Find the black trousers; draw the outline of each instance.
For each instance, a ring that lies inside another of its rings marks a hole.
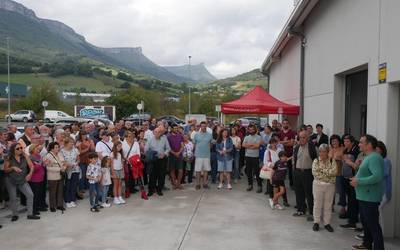
[[[373,243],[373,250],[384,250],[384,243],[382,231],[381,227],[379,223],[379,203],[362,201],[359,201],[359,207],[364,233],[363,245],[367,247],[367,248],[371,248]]]
[[[33,204],[33,213],[34,213],[38,212],[40,208],[45,208],[46,204],[45,203],[45,195],[46,195],[44,187],[44,182],[29,182],[29,184],[31,188],[34,195]]]
[[[350,184],[350,180],[346,178],[343,178],[343,185],[345,193],[348,198],[347,211],[349,217],[348,221],[350,224],[354,224],[358,222],[359,208],[359,203],[357,199],[356,198],[356,193],[354,187],[353,188]]]
[[[295,169],[294,172],[294,186],[296,198],[297,211],[305,213],[306,211],[306,205],[305,201],[307,201],[307,207],[310,215],[314,214],[313,213],[313,192],[312,194],[313,177],[311,169],[299,170],[301,169]]]
[[[246,174],[248,178],[248,184],[249,186],[253,186],[253,183],[254,175],[256,176],[257,184],[260,188],[262,185],[262,180],[259,176],[260,172],[260,167],[259,158],[257,157],[245,157],[246,170]]]
[[[287,163],[288,172],[289,182],[290,187],[292,187],[294,185],[293,176],[293,160],[289,160]]]
[[[166,170],[167,162],[167,158],[162,158],[164,159],[157,159],[153,164],[153,166],[151,170],[149,184],[149,192],[162,191],[163,187],[164,189]]]

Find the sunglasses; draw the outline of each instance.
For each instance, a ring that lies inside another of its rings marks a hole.
[[[20,151],[18,150],[22,150],[22,147],[17,147],[19,148],[15,148],[15,150]]]

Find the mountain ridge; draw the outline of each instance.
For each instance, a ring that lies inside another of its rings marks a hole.
[[[35,12],[21,4],[11,0],[0,0],[0,36],[11,37],[11,49],[24,57],[42,61],[47,61],[55,58],[57,55],[64,54],[82,55],[109,65],[115,66],[141,74],[146,74],[161,80],[177,83],[190,82],[194,81],[184,76],[178,75],[155,63],[144,55],[141,47],[124,47],[102,48],[87,42],[84,36],[77,33],[74,29],[60,21],[40,18],[36,16]],[[5,41],[0,41],[0,46],[5,45]]]

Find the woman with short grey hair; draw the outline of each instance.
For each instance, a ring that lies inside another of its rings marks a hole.
[[[329,157],[329,146],[326,144],[321,144],[319,147],[319,157],[313,161],[312,169],[312,173],[314,177],[313,186],[314,205],[313,212],[314,221],[313,230],[318,232],[319,228],[319,224],[321,221],[321,214],[322,216],[325,229],[330,232],[334,231],[330,224],[331,220],[332,210],[332,202],[334,197],[335,191],[335,183],[336,179],[337,169],[336,161]]]

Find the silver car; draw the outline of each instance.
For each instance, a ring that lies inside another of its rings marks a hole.
[[[31,121],[34,122],[36,118],[36,117],[35,113],[31,110],[20,110],[12,114],[8,115],[5,116],[5,120],[10,122],[13,121],[18,121],[27,122]]]

